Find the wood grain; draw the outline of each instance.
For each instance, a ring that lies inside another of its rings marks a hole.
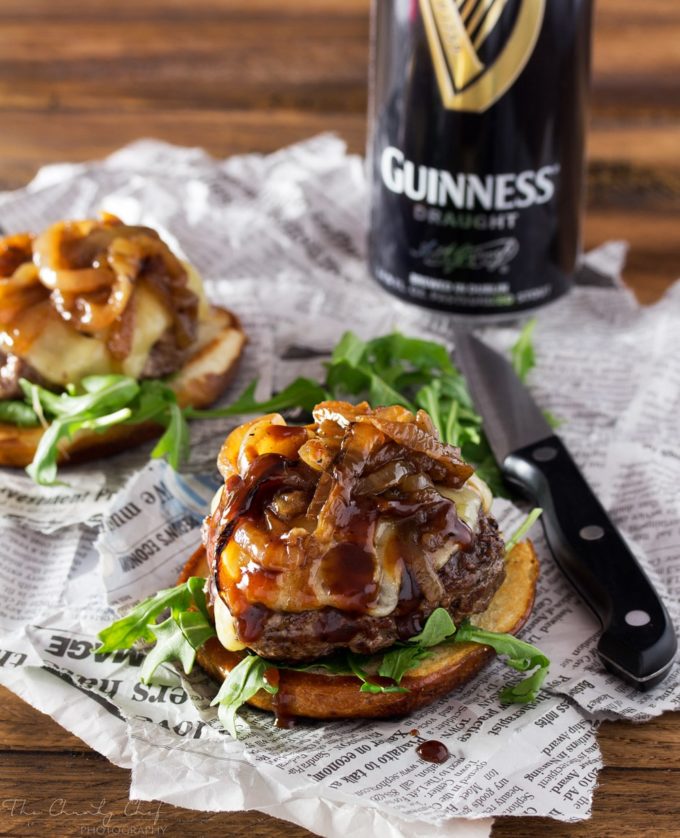
[[[202,146],[215,156],[254,151],[266,152],[323,131],[336,131],[355,153],[364,150],[369,0],[121,0],[111,3],[71,0],[1,0],[0,11],[0,189],[20,187],[46,162],[94,160],[139,137],[150,136],[181,144]],[[583,233],[587,248],[609,239],[626,239],[631,245],[624,277],[643,303],[657,300],[680,271],[680,4],[671,0],[598,0],[593,55],[593,84],[589,134],[588,204]],[[0,690],[0,834],[16,836],[77,836],[102,824],[102,815],[94,813],[103,800],[112,830],[132,832],[154,824],[155,807],[145,803],[140,813],[128,804],[129,774],[94,754],[85,744],[5,690]],[[647,724],[605,723],[598,734],[606,766],[595,794],[594,817],[586,823],[566,825],[544,819],[500,818],[493,831],[497,838],[584,836],[680,836],[680,714],[670,714]],[[257,813],[207,814],[163,806],[157,818],[166,835],[239,836],[300,838],[311,833]],[[12,802],[25,800],[24,812]]]

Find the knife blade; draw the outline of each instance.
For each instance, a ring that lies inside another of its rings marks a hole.
[[[663,680],[670,670],[677,650],[675,630],[664,605],[647,576],[580,471],[563,442],[553,431],[527,389],[505,358],[461,326],[454,327],[455,358],[466,379],[474,405],[482,417],[485,434],[505,479],[543,509],[542,522],[548,545],[557,564],[603,625],[596,649],[606,668],[641,690],[648,690]]]

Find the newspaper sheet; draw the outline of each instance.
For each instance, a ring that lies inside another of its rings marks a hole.
[[[531,705],[502,706],[497,697],[508,671],[495,661],[471,684],[402,721],[306,723],[291,730],[276,730],[267,714],[245,709],[238,741],[224,732],[210,703],[217,686],[197,668],[188,678],[165,666],[152,686],[140,683],[141,650],[98,655],[96,632],[130,604],[174,582],[180,567],[199,542],[201,521],[218,481],[214,463],[219,441],[236,422],[194,422],[191,459],[179,476],[161,461],[148,462],[149,446],[91,465],[63,470],[66,485],[46,489],[34,486],[23,473],[5,470],[0,477],[2,585],[0,681],[116,763],[132,769],[131,796],[206,810],[256,809],[294,821],[321,835],[341,835],[351,828],[357,835],[487,835],[496,815],[545,815],[569,821],[588,817],[601,757],[595,737],[602,718],[645,719],[680,706],[679,666],[653,691],[640,694],[604,671],[595,652],[599,625],[554,566],[538,527],[531,533],[543,566],[534,614],[521,636],[543,648],[554,662],[540,700]],[[95,164],[47,166],[26,189],[0,196],[0,224],[5,231],[35,230],[62,217],[85,217],[103,209],[154,227],[203,274],[210,298],[237,311],[249,335],[248,351],[225,403],[257,376],[262,397],[300,375],[319,376],[334,344],[348,327],[367,338],[395,329],[452,344],[450,318],[401,304],[370,283],[365,264],[366,186],[361,158],[348,156],[340,139],[324,135],[267,156],[249,155],[216,162],[202,151],[140,141]],[[611,242],[586,257],[582,284],[564,299],[539,312],[535,336],[537,364],[528,381],[539,404],[559,418],[562,437],[664,597],[676,624],[680,623],[679,411],[680,283],[656,306],[641,309],[618,281],[626,246]],[[443,766],[422,762],[414,754],[417,744],[432,737],[446,743],[452,756]],[[512,531],[527,509],[498,499],[493,509],[506,533]],[[517,338],[518,325],[484,329],[484,338],[504,350]]]

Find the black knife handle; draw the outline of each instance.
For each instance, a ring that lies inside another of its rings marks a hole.
[[[511,453],[503,462],[502,469],[508,481],[522,489],[543,509],[542,521],[549,546],[557,563],[602,623],[603,629],[597,649],[606,667],[642,690],[649,689],[663,679],[668,672],[677,648],[676,635],[667,611],[646,575],[574,462],[565,446],[556,435]]]

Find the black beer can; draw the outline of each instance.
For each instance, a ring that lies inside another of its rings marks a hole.
[[[406,301],[453,313],[497,316],[527,310],[554,300],[568,290],[579,251],[584,175],[584,137],[590,62],[592,0],[373,0],[369,164],[372,181],[369,253],[371,271],[381,286]]]

